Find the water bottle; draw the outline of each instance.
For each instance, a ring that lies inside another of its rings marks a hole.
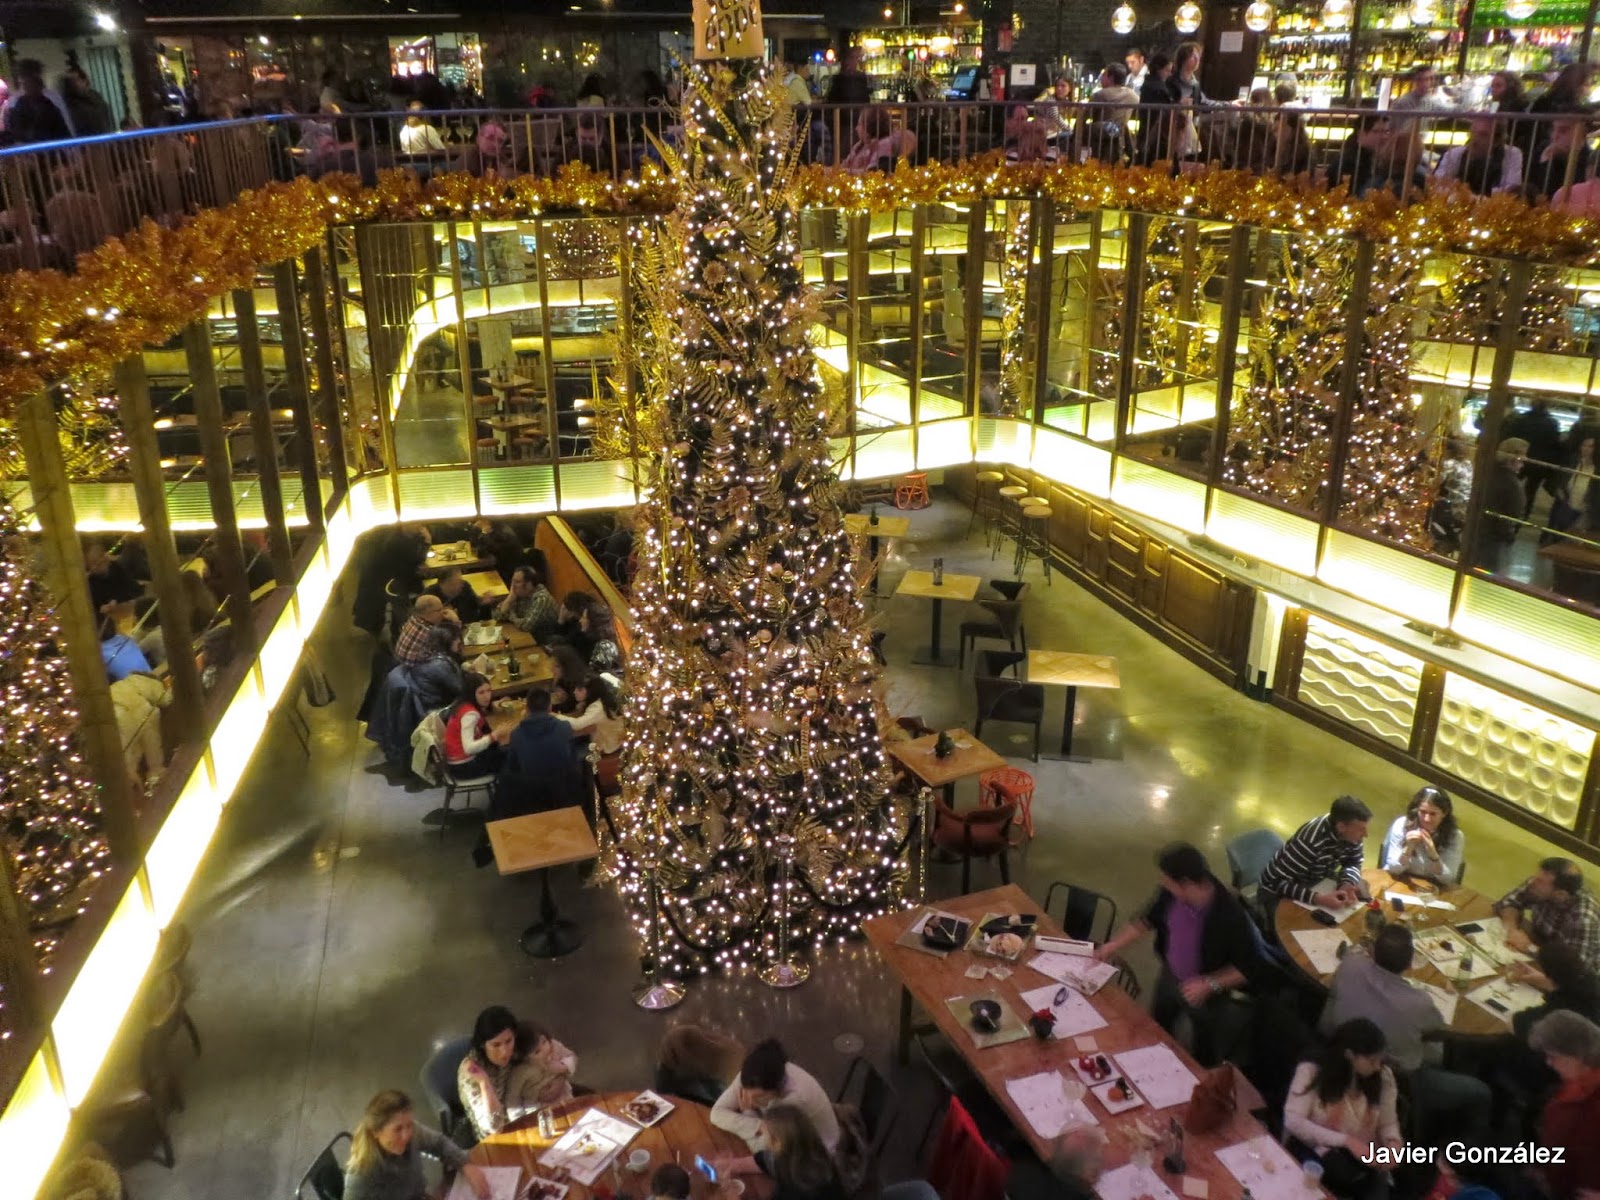
[[[1472,952],[1465,949],[1460,958],[1455,982],[1458,990],[1465,991],[1470,985],[1472,977],[1474,961]]]

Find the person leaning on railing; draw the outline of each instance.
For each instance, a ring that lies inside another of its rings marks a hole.
[[[1089,103],[1097,107],[1088,109],[1080,116],[1079,145],[1087,150],[1090,157],[1107,162],[1123,162],[1128,154],[1130,124],[1134,110],[1140,100],[1139,93],[1129,86],[1127,69],[1121,63],[1112,63],[1104,67],[1099,78],[1099,87],[1089,96]]]
[[[1515,190],[1521,186],[1523,159],[1521,151],[1507,141],[1505,124],[1490,115],[1481,115],[1471,120],[1467,142],[1446,150],[1433,172],[1432,179],[1436,181],[1455,181],[1465,184],[1476,196]]]

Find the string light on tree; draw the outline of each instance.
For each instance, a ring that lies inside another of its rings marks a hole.
[[[618,841],[610,865],[642,939],[649,945],[648,863],[657,867],[659,971],[666,976],[761,967],[776,957],[780,913],[792,947],[839,941],[869,917],[900,905],[910,813],[889,791],[868,622],[829,447],[832,421],[809,340],[820,302],[802,278],[796,184],[801,139],[783,90],[763,63],[758,10],[741,38],[707,37],[704,3],[696,5],[698,61],[685,72],[682,149],[659,147],[681,198],[664,221],[632,223],[628,232],[636,318],[622,349],[636,386],[617,385],[600,428],[605,451],[639,456],[638,565],[632,592],[636,635],[627,670],[627,711]],[[785,872],[775,850],[779,845],[793,850]]]

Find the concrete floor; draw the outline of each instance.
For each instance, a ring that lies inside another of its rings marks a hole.
[[[206,1050],[186,1071],[188,1109],[175,1118],[176,1169],[140,1164],[128,1177],[136,1200],[239,1200],[290,1195],[304,1167],[335,1131],[350,1128],[375,1090],[398,1085],[418,1097],[417,1072],[436,1041],[466,1031],[479,1008],[496,1001],[548,1024],[579,1054],[579,1079],[602,1090],[647,1086],[656,1042],[671,1018],[712,1022],[747,1040],[775,1033],[830,1088],[841,1078],[849,1056],[835,1046],[841,1034],[858,1034],[874,1061],[890,1065],[897,992],[872,952],[859,944],[825,951],[808,986],[779,994],[747,978],[701,980],[669,1019],[630,1005],[637,955],[615,896],[601,888],[580,889],[571,871],[557,877],[558,900],[585,927],[587,943],[566,961],[528,960],[515,944],[535,905],[535,877],[503,879],[469,863],[472,829],[435,830],[419,823],[436,796],[392,785],[368,767],[377,756],[352,717],[366,679],[366,641],[348,623],[349,586],[330,608],[315,641],[340,689],[337,705],[309,713],[314,736],[308,761],[287,729],[275,725],[257,755],[181,915],[195,930],[193,1010]],[[1229,689],[1059,576],[1047,588],[1034,562],[1026,616],[1030,646],[1118,655],[1123,690],[1083,693],[1078,749],[1091,763],[1028,762],[1025,728],[996,725],[990,743],[1036,775],[1036,840],[1013,856],[1014,878],[1039,899],[1052,879],[1069,879],[1111,894],[1126,916],[1154,887],[1153,851],[1173,838],[1195,841],[1225,873],[1224,841],[1263,823],[1286,833],[1344,791],[1366,798],[1385,825],[1422,781],[1311,726]],[[909,657],[928,637],[925,601],[883,600],[893,706],[940,726],[972,722],[971,684],[955,670],[909,666]],[[896,547],[883,579],[886,598],[903,570],[943,554],[947,570],[1004,576],[1008,556],[992,562],[978,535],[966,540],[967,511],[945,502],[912,517],[912,537]],[[1508,822],[1463,805],[1475,886],[1496,892],[1519,880],[1548,847]],[[913,1069],[893,1071],[906,1113],[888,1164],[890,1178],[913,1174],[912,1152],[935,1097],[925,1077]],[[934,882],[944,895],[958,890],[960,868],[939,867]],[[1061,721],[1057,691],[1046,714],[1046,744]],[[1132,958],[1143,980],[1154,978],[1147,948]],[[960,606],[945,615],[945,642],[953,646]],[[993,868],[976,867],[975,889],[999,882]]]

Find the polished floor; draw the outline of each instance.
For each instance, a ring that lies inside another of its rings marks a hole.
[[[856,944],[820,954],[812,983],[782,994],[746,978],[701,980],[671,1016],[643,1013],[628,1001],[638,953],[614,896],[602,888],[580,889],[574,873],[558,879],[559,902],[587,931],[584,947],[562,962],[528,960],[515,945],[535,902],[534,877],[506,878],[471,866],[469,829],[438,830],[420,823],[436,797],[391,784],[368,767],[377,755],[352,716],[366,678],[366,642],[348,623],[348,582],[315,638],[340,690],[337,705],[309,713],[313,731],[309,760],[286,728],[275,726],[258,753],[181,915],[195,930],[193,1013],[206,1051],[185,1070],[187,1109],[175,1118],[176,1169],[146,1162],[129,1173],[135,1200],[231,1200],[289,1196],[304,1167],[335,1132],[352,1127],[369,1095],[386,1086],[417,1090],[417,1073],[435,1041],[464,1032],[481,1006],[498,1001],[548,1024],[578,1053],[580,1081],[605,1090],[647,1085],[656,1041],[672,1018],[714,1022],[745,1040],[775,1034],[830,1088],[840,1079],[856,1040],[875,1061],[889,1066],[897,993],[871,951]],[[1153,851],[1178,837],[1198,843],[1223,870],[1222,843],[1241,831],[1265,824],[1286,833],[1344,791],[1364,797],[1386,822],[1421,781],[1335,737],[1226,687],[1058,575],[1047,588],[1035,562],[1025,617],[1031,646],[1117,655],[1123,683],[1121,692],[1086,692],[1078,712],[1078,750],[1092,761],[1027,763],[1026,729],[997,725],[990,743],[1036,775],[1036,839],[1013,857],[1017,880],[1039,899],[1052,879],[1069,879],[1109,893],[1127,915],[1153,888]],[[948,570],[1002,576],[1010,560],[992,560],[964,510],[944,501],[918,514],[885,570],[882,608],[893,706],[940,726],[971,723],[973,703],[968,675],[908,664],[928,635],[926,601],[888,598],[902,571],[942,554]],[[1473,884],[1491,892],[1515,883],[1548,848],[1500,818],[1466,808]],[[934,1097],[916,1069],[894,1070],[905,1115],[889,1165],[891,1176],[912,1173],[911,1152]],[[959,887],[958,868],[939,867],[933,883],[947,895]],[[953,647],[959,611],[945,613],[945,642]],[[978,868],[974,888],[999,882],[991,868]],[[1146,948],[1133,961],[1146,980],[1153,970]],[[1062,719],[1055,707],[1046,712],[1046,741]]]

